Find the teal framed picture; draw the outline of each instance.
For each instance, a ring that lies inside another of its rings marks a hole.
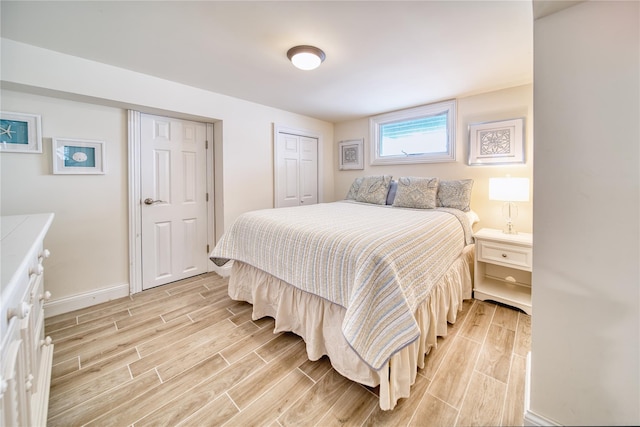
[[[53,165],[53,174],[105,174],[105,141],[86,140],[65,138],[52,138]]]
[[[42,153],[41,122],[41,116],[33,114],[8,112],[1,111],[0,114],[0,152],[35,153]]]

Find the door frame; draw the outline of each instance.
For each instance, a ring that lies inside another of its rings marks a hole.
[[[130,295],[143,291],[142,270],[142,243],[141,239],[142,221],[141,172],[141,156],[140,152],[141,140],[140,128],[141,124],[141,114],[147,114],[134,110],[128,110],[128,180],[129,254],[129,281]],[[214,199],[215,201],[214,186],[214,125],[210,123],[205,123],[207,127],[206,134],[208,145],[206,152],[206,180],[205,187],[209,197],[207,204],[207,243],[211,249],[215,225]],[[207,271],[213,271],[212,263],[208,263]],[[179,120],[190,120],[189,119],[174,117]],[[153,116],[159,114],[148,113]]]
[[[273,184],[273,206],[277,208],[277,200],[279,187],[277,177],[278,141],[278,135],[282,133],[317,139],[317,181],[318,203],[322,203],[324,201],[323,194],[323,156],[321,155],[323,148],[322,134],[314,131],[293,128],[274,123],[273,128]]]

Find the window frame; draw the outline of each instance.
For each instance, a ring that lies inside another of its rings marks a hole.
[[[427,163],[452,162],[456,161],[455,151],[456,141],[456,101],[455,99],[382,114],[370,117],[369,121],[370,125],[370,144],[371,150],[370,165],[404,164]],[[386,156],[380,157],[380,127],[389,123],[401,121],[408,121],[430,116],[442,114],[447,112],[447,150],[443,152],[428,153],[407,155]]]

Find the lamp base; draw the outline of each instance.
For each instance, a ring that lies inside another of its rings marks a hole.
[[[514,221],[518,215],[518,207],[512,202],[505,202],[503,205],[503,216],[506,224],[504,230],[503,228],[503,233],[508,234],[519,234],[516,230],[514,225]]]
[[[513,224],[514,223],[507,223],[503,230],[502,230],[504,234],[518,234],[518,233]]]

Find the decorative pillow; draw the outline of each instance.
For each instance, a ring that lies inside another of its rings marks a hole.
[[[481,220],[480,219],[477,213],[472,210],[470,210],[466,212],[465,213],[469,221],[469,225],[472,227],[477,223]]]
[[[436,196],[438,189],[438,178],[402,177],[398,178],[398,186],[393,206],[426,209],[432,209],[436,207]]]
[[[354,180],[345,198],[346,199],[351,200],[355,200],[361,185],[364,179],[364,177],[359,177],[355,179]]]
[[[460,180],[440,181],[437,196],[437,206],[440,207],[455,208],[465,212],[470,211],[470,205],[471,193],[473,185],[473,179],[466,179],[464,180]]]
[[[359,202],[384,205],[386,203],[386,199],[389,189],[391,179],[391,175],[386,175],[382,176],[370,176],[364,177],[357,194],[355,200]]]
[[[391,180],[386,200],[386,205],[392,205],[397,191],[397,181],[395,180]]]

